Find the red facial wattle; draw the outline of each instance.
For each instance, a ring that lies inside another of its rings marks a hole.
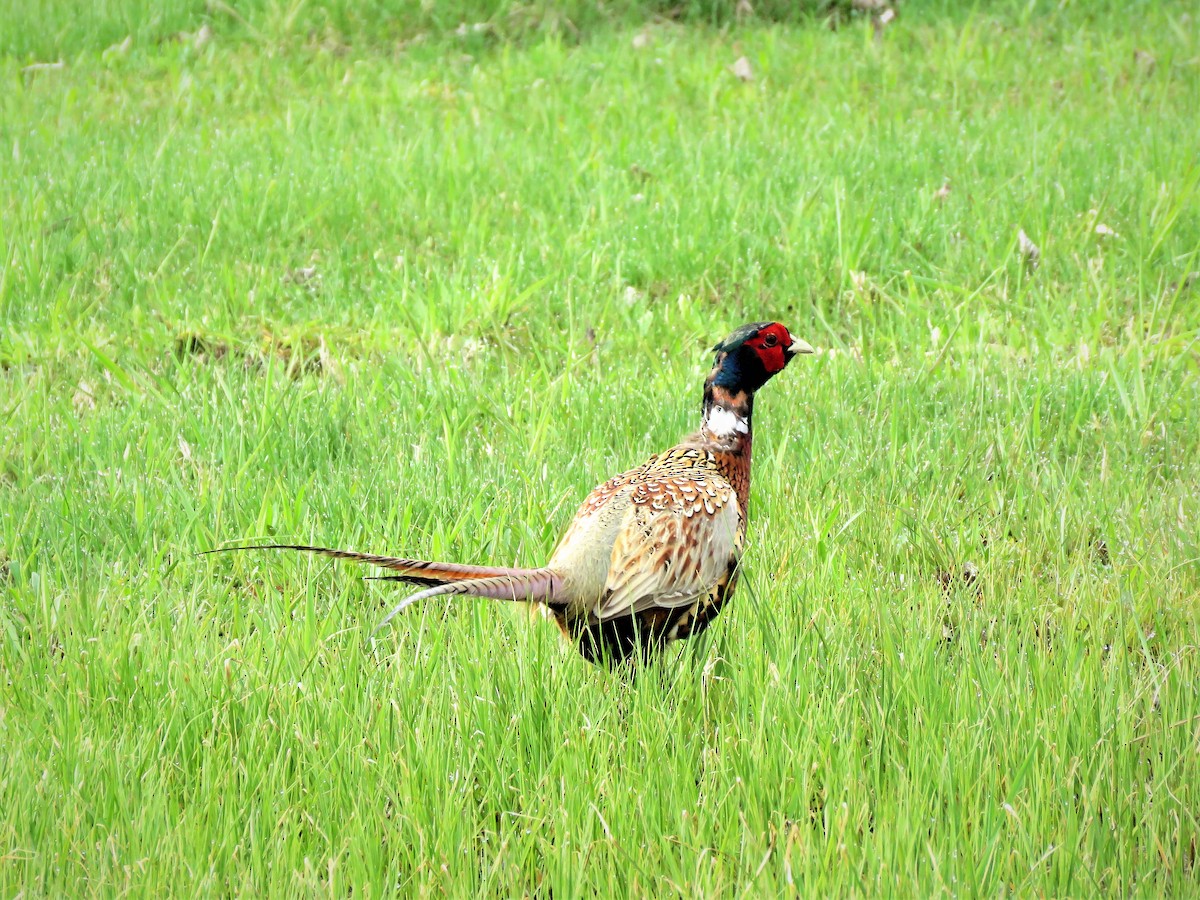
[[[792,337],[784,326],[775,322],[760,331],[746,343],[753,348],[768,375],[774,375],[783,369],[786,365],[788,360],[785,350],[792,344]]]

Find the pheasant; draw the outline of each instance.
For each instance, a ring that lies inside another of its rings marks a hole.
[[[275,544],[214,550],[288,549],[379,566],[393,573],[378,578],[425,587],[399,603],[377,627],[376,633],[411,604],[434,597],[455,595],[530,602],[543,608],[587,660],[595,663],[645,660],[668,643],[700,634],[713,622],[735,589],[746,530],[750,480],[754,393],[798,355],[815,352],[780,323],[753,323],[742,326],[714,347],[715,361],[704,385],[701,428],[678,444],[596,487],[586,498],[545,566],[536,569],[465,565],[368,554],[317,546]]]

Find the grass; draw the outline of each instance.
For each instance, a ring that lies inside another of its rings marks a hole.
[[[214,12],[211,41],[135,39],[128,48],[70,44],[67,14],[49,2],[0,66],[0,746],[0,894],[668,895],[887,894],[1196,895],[1199,822],[1200,378],[1200,213],[1200,43],[1187,3],[1121,8],[998,5],[954,12],[911,5],[877,43],[865,19],[831,32],[817,23],[671,24],[610,21],[574,40],[549,30],[512,44],[483,32],[437,35],[402,47],[353,31],[287,29],[284,14],[236,24]],[[229,539],[268,537],[464,561],[540,563],[588,489],[694,427],[709,346],[739,323],[770,316],[826,351],[770,383],[760,397],[750,544],[740,591],[707,642],[674,650],[637,680],[587,666],[546,627],[495,603],[430,604],[405,616],[380,652],[364,638],[398,594],[347,566],[282,555],[194,556]],[[1041,247],[1036,271],[1020,258],[1018,229]],[[726,68],[744,53],[757,78],[742,84]],[[38,46],[63,67],[23,71]]]

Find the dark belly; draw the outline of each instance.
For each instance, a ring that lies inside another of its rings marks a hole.
[[[653,608],[635,614],[602,621],[591,619],[572,622],[558,621],[564,632],[576,645],[579,651],[589,662],[614,666],[626,662],[646,661],[656,652],[675,640],[685,639],[701,633],[713,622],[733,592],[737,579],[736,567],[731,566],[724,577],[710,591],[694,604],[676,609]]]

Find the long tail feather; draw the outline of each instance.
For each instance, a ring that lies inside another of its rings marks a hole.
[[[372,638],[391,622],[394,617],[413,604],[437,596],[459,595],[513,601],[534,601],[553,604],[561,590],[561,578],[549,569],[532,569],[503,575],[449,583],[427,589],[409,596],[394,607],[372,632]]]
[[[522,574],[535,571],[531,569],[466,565],[369,554],[352,551],[307,545],[267,544],[221,548],[205,551],[201,555],[207,554],[251,550],[290,550],[312,553],[335,559],[353,561],[382,567],[400,573],[392,576],[382,576],[381,580],[397,581],[424,586],[437,586],[463,581]]]

